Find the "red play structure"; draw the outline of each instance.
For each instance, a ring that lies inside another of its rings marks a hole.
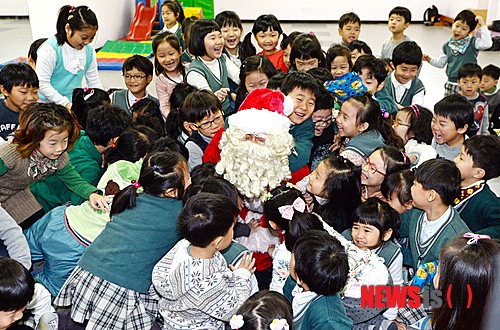
[[[151,35],[152,28],[154,24],[158,10],[158,5],[156,2],[153,8],[147,7],[140,1],[137,5],[135,14],[128,33],[125,39],[129,41],[141,41],[148,40]]]

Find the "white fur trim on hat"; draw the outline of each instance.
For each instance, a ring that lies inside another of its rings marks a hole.
[[[248,109],[229,116],[228,121],[229,126],[234,126],[243,130],[249,134],[272,134],[278,132],[288,132],[290,127],[290,122],[288,118],[278,113],[266,110]]]

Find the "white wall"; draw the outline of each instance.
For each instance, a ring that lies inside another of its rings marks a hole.
[[[28,16],[28,11],[27,0],[0,0],[0,16]]]
[[[412,12],[414,21],[422,21],[424,10],[437,1],[435,0],[386,0],[382,1],[366,0],[335,1],[329,0],[261,0],[245,1],[223,0],[214,0],[215,13],[225,10],[235,10],[242,20],[253,20],[262,14],[273,14],[281,20],[294,20],[298,21],[309,20],[323,20],[327,21],[338,20],[343,13],[353,11],[357,13],[362,21],[387,21],[389,11],[396,6],[405,6]]]
[[[96,0],[86,0],[84,1],[74,0],[70,2],[73,6],[86,5],[95,12],[99,23],[99,28],[93,43],[94,48],[102,47],[107,40],[116,40],[125,36],[128,31],[135,12],[135,0],[106,0],[102,1]],[[29,15],[33,37],[33,40],[44,37],[49,37],[55,34],[56,30],[57,13],[62,6],[68,4],[68,0],[27,0]]]

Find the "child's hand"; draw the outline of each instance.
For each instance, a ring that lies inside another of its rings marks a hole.
[[[335,135],[332,145],[329,148],[329,149],[331,152],[335,151],[339,149],[341,145],[341,136],[338,134]]]
[[[89,197],[89,201],[91,206],[96,210],[99,210],[105,213],[106,212],[110,211],[110,204],[112,200],[112,196],[102,196],[96,193],[92,193]]]
[[[425,54],[422,55],[422,60],[428,62],[430,62],[431,58],[429,55]]]
[[[269,245],[267,252],[270,257],[272,257],[273,254],[276,246],[274,245]]]
[[[256,219],[255,218],[251,219],[248,223],[248,225],[251,229],[251,231],[254,231],[260,227],[260,222]]]
[[[252,275],[255,271],[255,259],[251,256],[253,256],[252,253],[249,253],[245,252],[243,256],[239,265],[238,269],[245,269],[249,270]],[[236,269],[233,265],[229,265],[229,268],[232,270],[230,271],[235,271]]]
[[[483,17],[478,15],[475,18],[475,19],[478,23],[478,28],[484,25],[485,24],[484,21]]]
[[[72,103],[70,102],[68,103],[67,103],[65,107],[66,107],[67,110],[71,112],[72,110]]]
[[[310,213],[312,212],[314,204],[314,199],[312,195],[309,193],[307,192],[303,194],[304,199],[305,199],[307,207],[307,211]]]
[[[228,94],[230,90],[228,89],[230,88],[222,88],[220,89],[214,93],[215,95],[221,102],[224,101]]]

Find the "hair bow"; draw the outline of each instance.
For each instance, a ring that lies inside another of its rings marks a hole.
[[[470,232],[465,234],[464,233],[463,237],[468,238],[470,238],[467,242],[468,245],[474,244],[478,244],[478,241],[482,239],[488,239],[492,238],[488,235],[477,234],[471,233]]]
[[[133,186],[133,187],[137,189],[141,187],[141,185],[138,181],[134,180],[131,181],[131,182]]]
[[[243,327],[244,323],[243,316],[238,314],[235,315],[234,314],[230,320],[229,324],[231,328],[231,329],[236,330],[242,327]]]
[[[289,330],[289,326],[286,319],[275,319],[271,322],[270,327],[270,329],[273,330]]]
[[[280,213],[283,218],[288,220],[292,220],[294,214],[294,210],[298,211],[301,213],[303,213],[305,209],[305,204],[304,200],[299,197],[297,197],[293,203],[292,205],[285,205],[278,208],[279,213]]]
[[[83,97],[84,102],[85,101],[87,101],[90,97],[94,95],[94,89],[90,89],[90,92],[86,95]],[[85,94],[88,90],[88,87],[87,89],[84,89]]]

